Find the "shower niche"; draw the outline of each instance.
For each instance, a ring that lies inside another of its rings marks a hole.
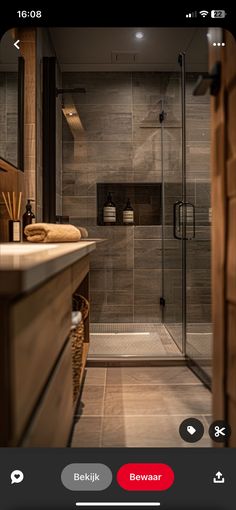
[[[105,226],[103,219],[103,208],[109,194],[111,192],[112,200],[116,208],[116,221],[113,226],[128,226],[123,224],[123,211],[129,199],[134,212],[134,225],[141,225],[145,226],[152,225],[161,225],[161,212],[162,192],[161,183],[97,183],[97,224],[101,226]]]

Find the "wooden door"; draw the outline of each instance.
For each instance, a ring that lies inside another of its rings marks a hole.
[[[232,426],[232,435],[226,446],[236,447],[236,41],[230,33],[225,31],[222,36],[226,46],[220,48],[211,46],[210,51],[210,71],[217,60],[221,62],[222,69],[221,74],[221,86],[219,94],[211,99],[211,108],[212,144],[211,148],[212,160],[212,270],[213,327],[214,346],[213,351],[213,414],[214,420],[223,419]]]

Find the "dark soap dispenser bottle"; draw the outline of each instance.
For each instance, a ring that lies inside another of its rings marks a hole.
[[[134,211],[132,206],[131,205],[130,199],[128,197],[127,203],[123,211],[123,224],[126,225],[133,225],[134,223]]]
[[[114,225],[116,222],[116,206],[112,200],[112,196],[111,192],[109,192],[105,203],[103,209],[103,221],[105,225]]]
[[[25,227],[30,224],[35,223],[35,216],[32,210],[32,207],[29,199],[28,198],[26,206],[26,210],[24,214],[23,215],[23,239],[26,240],[27,240],[27,238],[24,232]]]

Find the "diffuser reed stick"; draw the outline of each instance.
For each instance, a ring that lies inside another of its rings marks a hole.
[[[19,196],[16,192],[13,191],[12,196],[12,202],[10,192],[2,192],[2,194],[7,211],[11,221],[19,221],[20,217],[21,204],[22,200],[22,192],[19,192]]]
[[[19,222],[20,216],[21,205],[22,199],[22,192],[20,192],[19,195],[18,207],[17,212],[17,219]]]
[[[3,191],[2,194],[5,204],[7,211],[11,220],[13,219],[11,213],[11,212],[9,208],[9,206],[7,200],[5,196],[5,194]]]

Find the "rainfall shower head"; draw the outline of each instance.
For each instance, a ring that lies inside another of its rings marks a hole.
[[[78,87],[74,88],[70,88],[60,89],[56,88],[56,97],[61,94],[78,93],[86,93],[86,89],[82,87]]]

